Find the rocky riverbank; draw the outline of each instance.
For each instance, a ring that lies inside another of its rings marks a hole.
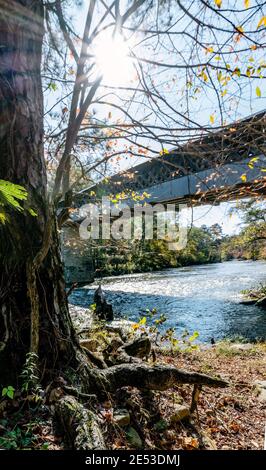
[[[258,306],[266,308],[266,286],[264,285],[260,285],[262,286],[256,289],[251,289],[243,291],[242,292],[243,298],[241,302],[242,304],[247,305],[252,305],[254,304]]]
[[[172,365],[190,372],[198,372],[217,377],[224,377],[230,384],[224,389],[203,388],[198,401],[196,414],[191,412],[191,385],[180,385],[164,392],[139,391],[128,387],[118,391],[115,397],[100,404],[98,412],[105,431],[105,437],[108,447],[115,449],[132,449],[136,448],[155,449],[220,449],[224,450],[231,449],[263,449],[266,402],[266,388],[265,375],[266,347],[265,343],[237,343],[222,341],[212,346],[200,345],[195,350],[174,352],[166,348],[162,350],[156,346],[156,358],[149,356],[146,361],[154,363]],[[122,320],[109,323],[106,330],[103,323],[101,330],[93,325],[93,335],[87,337],[94,354],[100,355],[103,345],[114,344],[122,333],[130,339],[134,333],[134,323]],[[71,314],[75,324],[84,331],[88,326],[92,328],[92,312],[71,306]],[[81,341],[86,348],[85,335]]]

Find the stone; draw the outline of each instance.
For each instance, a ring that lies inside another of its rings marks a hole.
[[[240,351],[248,351],[253,349],[254,347],[254,345],[250,343],[237,343],[230,345],[230,347],[231,350]]]
[[[257,380],[254,382],[254,386],[255,386],[262,389],[266,389],[266,380]]]
[[[184,405],[180,405],[176,404],[174,407],[174,409],[170,419],[171,423],[175,423],[185,419],[189,417],[190,415],[190,410],[188,406]]]
[[[137,431],[133,427],[129,427],[126,433],[126,437],[130,445],[136,448],[142,448],[142,441]]]
[[[119,409],[114,411],[113,419],[114,423],[121,427],[125,427],[129,425],[130,423],[130,415],[127,409]]]
[[[257,389],[258,395],[258,397],[259,401],[264,402],[266,402],[266,380],[256,380],[253,385]]]

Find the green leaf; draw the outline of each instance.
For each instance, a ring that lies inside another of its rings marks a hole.
[[[15,398],[14,397],[14,393],[15,389],[11,386],[8,386],[6,395],[11,399]]]
[[[7,386],[9,387],[4,387],[2,390],[2,395],[3,397],[6,396],[11,399],[15,398],[14,397],[14,394],[15,390],[13,386]]]
[[[198,331],[195,331],[192,336],[189,337],[189,341],[192,342],[199,337],[199,335]]]
[[[53,91],[56,91],[57,89],[57,84],[53,82],[50,82],[48,86],[49,89]]]
[[[28,209],[29,214],[33,216],[34,217],[36,217],[38,214],[31,208]]]

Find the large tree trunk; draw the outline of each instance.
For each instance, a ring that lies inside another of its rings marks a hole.
[[[37,217],[33,217],[26,210],[23,214],[13,211],[10,215],[11,223],[0,226],[0,385],[8,383],[17,377],[25,360],[25,355],[30,349],[39,353],[41,364],[45,365],[46,371],[62,363],[67,364],[74,356],[75,336],[68,311],[57,230],[55,219],[48,206],[46,173],[43,146],[43,98],[40,74],[42,45],[44,31],[43,18],[43,6],[41,0],[0,0],[0,179],[23,185],[27,189],[29,196],[26,204],[37,212]]]
[[[68,311],[55,215],[49,207],[46,189],[46,175],[43,151],[43,101],[40,74],[43,33],[43,8],[41,0],[0,0],[0,178],[25,186],[29,195],[27,204],[37,212],[37,217],[32,217],[27,211],[10,213],[10,223],[0,226],[0,386],[11,384],[17,379],[29,350],[39,355],[42,377],[56,375],[53,382],[61,384],[63,394],[69,393],[69,387],[62,387],[62,376],[56,377],[60,369],[76,364],[79,371],[78,381],[82,383],[86,398],[92,393],[104,398],[123,386],[162,390],[180,383],[223,387],[227,385],[224,381],[199,374],[183,372],[170,366],[151,366],[140,364],[123,364],[101,370],[90,366],[85,354],[79,346]],[[69,442],[67,446],[82,449],[105,447],[94,410],[89,411],[71,396],[64,396],[56,403],[56,414]],[[84,398],[84,393],[75,388],[75,394]]]

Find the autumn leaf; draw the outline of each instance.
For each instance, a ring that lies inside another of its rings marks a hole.
[[[218,8],[221,8],[222,4],[222,0],[214,0],[215,3]]]
[[[199,442],[197,438],[189,437],[185,437],[183,440],[183,449],[187,450],[191,450],[199,448]]]
[[[260,87],[257,86],[256,89],[256,95],[257,97],[261,97],[261,91]]]
[[[258,29],[262,26],[266,27],[266,16],[263,16],[260,20],[257,26],[257,30]]]
[[[242,34],[244,31],[243,27],[241,26],[237,26],[236,29],[238,32]]]
[[[160,154],[161,156],[167,154],[169,154],[169,151],[165,148],[163,148],[160,152]]]
[[[211,46],[209,47],[207,47],[205,52],[206,54],[209,53],[213,53],[214,52],[214,48]]]
[[[243,182],[246,182],[247,181],[247,177],[246,174],[242,174],[241,177],[240,177]]]
[[[214,124],[215,119],[215,115],[213,114],[211,114],[210,117],[210,123],[213,124]]]
[[[244,0],[244,4],[245,8],[249,8],[250,4],[250,0]]]

